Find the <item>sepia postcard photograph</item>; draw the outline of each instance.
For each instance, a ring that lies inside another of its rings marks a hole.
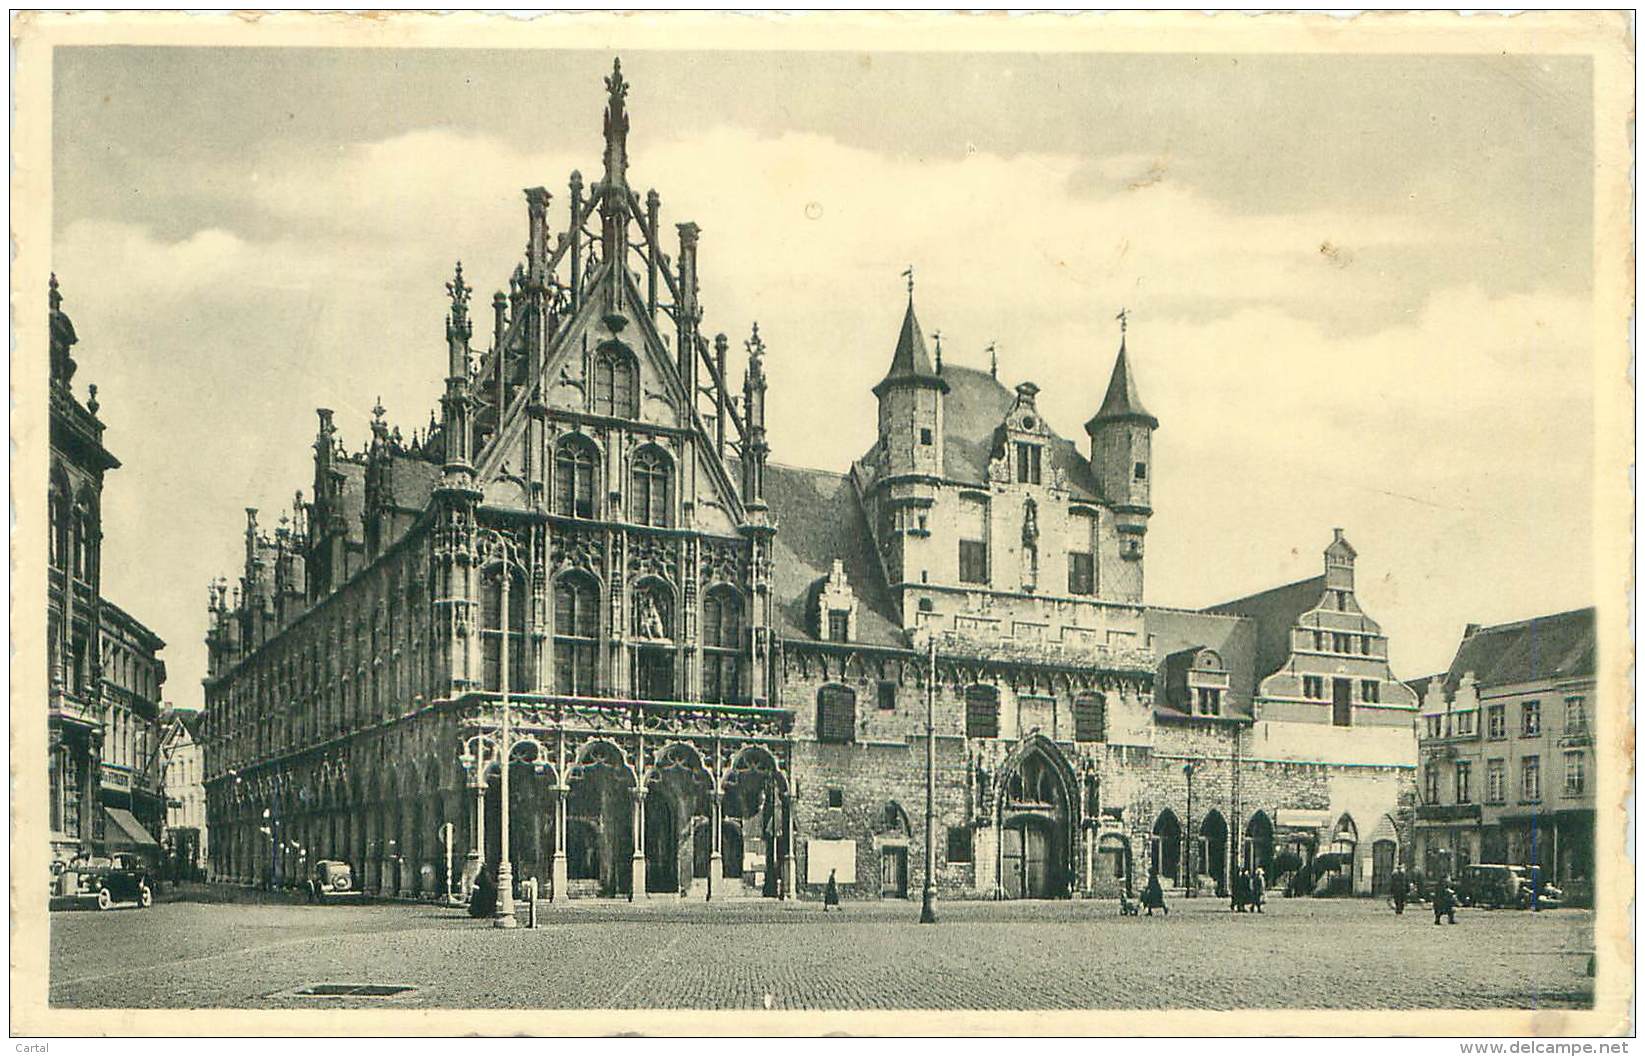
[[[30,13],[12,14],[11,1032],[16,1036],[695,1035],[1630,1036],[1633,1032],[1633,15],[692,13],[550,15]]]

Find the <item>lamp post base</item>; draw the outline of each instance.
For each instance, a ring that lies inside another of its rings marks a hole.
[[[922,907],[919,922],[923,924],[935,924],[937,920],[934,909],[935,895],[933,888],[927,887],[922,890]]]
[[[506,858],[499,863],[497,904],[492,924],[494,928],[511,929],[518,927],[513,890],[512,866]]]

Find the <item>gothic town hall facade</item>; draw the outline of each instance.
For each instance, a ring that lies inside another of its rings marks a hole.
[[[786,467],[770,460],[763,339],[752,330],[737,394],[724,335],[705,338],[698,295],[698,227],[678,222],[666,254],[658,195],[629,185],[627,87],[618,67],[608,79],[601,178],[570,174],[564,229],[551,232],[551,192],[527,189],[528,248],[485,313],[459,265],[449,284],[446,383],[437,418],[407,437],[377,410],[363,447],[346,448],[330,410],[318,411],[312,490],[271,528],[248,509],[242,578],[211,585],[206,692],[207,796],[213,872],[222,879],[293,884],[319,859],[346,859],[369,891],[428,898],[468,884],[501,847],[500,768],[509,767],[509,843],[515,878],[536,877],[552,898],[814,897],[833,871],[848,898],[902,898],[924,885],[927,696],[934,715],[937,889],[949,898],[1109,896],[1158,873],[1166,885],[1221,890],[1230,870],[1262,864],[1270,879],[1332,851],[1344,884],[1370,892],[1405,858],[1415,756],[1413,694],[1389,671],[1386,637],[1355,599],[1355,551],[1340,530],[1325,543],[1320,576],[1200,611],[1147,606],[1143,591],[1156,418],[1146,410],[1122,337],[1106,389],[1091,379],[1093,413],[1078,442],[1059,435],[1036,409],[1037,386],[933,361],[911,298],[878,386],[878,438],[844,471]]]

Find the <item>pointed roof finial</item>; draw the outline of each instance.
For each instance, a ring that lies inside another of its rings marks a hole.
[[[910,264],[901,275],[906,279],[908,295],[910,303],[912,303],[914,288],[914,266]]]
[[[1115,318],[1119,321],[1122,337],[1122,343],[1126,332],[1129,313],[1127,308],[1122,307]]]
[[[606,141],[605,166],[605,183],[610,187],[624,185],[627,167],[626,138],[629,126],[625,105],[625,99],[629,86],[621,74],[620,58],[615,58],[612,74],[604,80],[608,93],[608,101],[604,117],[604,133]]]
[[[942,351],[941,344],[942,336],[939,330],[932,333],[933,340],[935,348],[935,367],[936,373],[940,375],[942,372]]]
[[[990,371],[991,377],[997,378],[998,366],[997,343],[991,340],[986,347],[990,355]]]

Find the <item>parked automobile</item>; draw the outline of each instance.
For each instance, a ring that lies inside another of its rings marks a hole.
[[[1564,895],[1556,886],[1541,881],[1539,867],[1533,866],[1498,864],[1477,864],[1464,867],[1457,880],[1456,889],[1459,901],[1466,906],[1529,908],[1534,904],[1540,907],[1552,907],[1562,905]]]
[[[311,899],[320,904],[331,898],[360,898],[363,892],[355,886],[352,876],[352,871],[349,863],[336,860],[321,860],[315,863],[309,883]]]
[[[95,900],[99,909],[108,910],[121,903],[141,908],[152,906],[156,886],[150,869],[137,855],[118,853],[110,857],[92,857],[75,860],[63,869],[60,882],[62,894],[80,900]]]

